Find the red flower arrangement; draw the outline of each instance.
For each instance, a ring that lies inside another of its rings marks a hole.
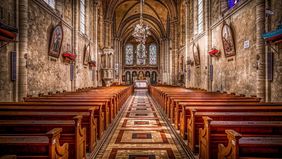
[[[208,53],[209,55],[218,57],[220,55],[220,51],[216,49],[212,48],[214,49],[211,49]]]
[[[75,61],[76,57],[76,55],[71,53],[72,52],[66,52],[61,55],[64,57],[64,58],[66,62]]]

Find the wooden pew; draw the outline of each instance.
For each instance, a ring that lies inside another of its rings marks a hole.
[[[203,127],[202,117],[204,116],[208,116],[213,119],[215,120],[226,121],[263,121],[261,120],[270,121],[282,121],[282,112],[270,112],[258,111],[254,110],[254,112],[205,112],[201,112],[193,111],[193,109],[192,108],[190,118],[188,118],[187,125],[187,141],[188,145],[191,149],[193,152],[197,152],[197,149],[199,141],[198,139],[199,133],[199,129]]]
[[[69,144],[69,158],[76,159],[85,159],[86,157],[86,129],[82,127],[82,116],[76,116],[71,120],[0,120],[0,135],[3,136],[16,136],[20,135],[29,136],[44,136],[46,131],[53,129],[57,127],[61,127],[63,131],[62,131],[60,139],[62,143],[66,143],[65,142]]]
[[[171,119],[174,123],[176,128],[179,129],[179,119],[181,111],[182,111],[181,106],[201,105],[212,106],[216,105],[225,104],[225,103],[230,105],[234,104],[235,105],[239,105],[243,104],[248,105],[255,105],[260,103],[255,100],[243,99],[239,99],[235,97],[230,97],[222,99],[217,99],[213,97],[214,98],[206,98],[199,100],[194,100],[193,98],[189,101],[190,100],[184,101],[186,100],[179,100],[175,102],[175,106],[174,104],[170,106],[170,117]]]
[[[187,129],[187,123],[188,119],[194,111],[207,111],[214,112],[221,111],[226,112],[235,111],[240,112],[240,108],[242,108],[244,112],[245,110],[246,112],[248,107],[260,107],[257,109],[263,110],[268,108],[264,108],[270,106],[272,110],[269,111],[272,111],[281,110],[282,104],[282,103],[250,103],[242,101],[242,102],[229,102],[225,101],[227,102],[210,102],[212,103],[206,102],[193,102],[189,103],[185,102],[184,104],[181,103],[179,104],[181,109],[175,110],[175,117],[174,124],[178,126],[174,126],[180,129],[181,136],[186,137],[185,133]],[[250,108],[248,111],[256,111],[256,108]]]
[[[97,118],[97,125],[98,133],[97,131],[98,137],[99,138],[101,138],[104,132],[105,128],[105,121],[104,112],[99,108],[101,107],[92,106],[92,104],[87,104],[87,103],[82,105],[78,103],[29,103],[23,102],[25,103],[0,103],[0,111],[29,111],[44,112],[42,111],[51,112],[88,112],[94,111],[94,117]]]
[[[17,158],[41,159],[57,159],[59,158],[64,159],[68,159],[69,156],[68,151],[68,143],[65,143],[61,146],[59,141],[62,130],[61,128],[56,128],[49,131],[44,135],[46,136],[0,136],[0,156],[2,155],[6,155],[13,154],[17,156]]]
[[[239,133],[233,130],[227,129],[229,130],[225,130],[225,131],[227,135],[228,143],[226,147],[222,144],[218,144],[218,159],[224,159],[228,158],[237,159],[243,159],[250,158],[255,159],[255,158],[259,159],[264,158],[282,158],[282,136],[276,137],[271,136],[265,137],[244,137]]]
[[[199,158],[202,159],[210,159],[217,158],[218,148],[218,144],[221,143],[226,144],[227,140],[225,132],[226,129],[232,129],[238,132],[239,133],[243,134],[243,136],[249,137],[254,136],[252,137],[278,136],[282,137],[281,136],[282,132],[282,121],[214,121],[210,118],[206,116],[204,118],[203,116],[204,124],[204,128],[200,128],[199,133]]]
[[[196,147],[197,139],[197,132],[196,132],[199,127],[196,127],[198,126],[193,123],[195,123],[194,116],[195,113],[202,113],[207,112],[205,113],[212,112],[282,112],[282,106],[277,105],[271,106],[271,104],[269,105],[266,104],[266,106],[262,105],[257,106],[255,105],[228,105],[222,104],[218,106],[200,106],[202,105],[196,106],[182,106],[182,109],[184,109],[181,114],[181,134],[184,135],[187,130],[188,145],[193,151],[197,151]]]
[[[25,99],[27,103],[28,102],[51,103],[56,103],[54,104],[61,103],[75,103],[78,105],[91,104],[94,106],[101,106],[101,108],[105,115],[105,128],[107,128],[110,123],[113,119],[114,115],[114,108],[112,104],[110,99],[105,99],[107,98],[101,99],[93,99],[93,97],[89,98],[90,97],[79,97],[75,96],[73,97],[45,97],[33,98]]]
[[[41,112],[35,112],[31,110],[29,111],[0,111],[0,121],[3,120],[24,120],[22,121],[29,120],[55,120],[53,121],[62,120],[69,120],[73,119],[74,116],[81,115],[83,116],[82,121],[82,126],[86,128],[86,147],[88,152],[92,152],[94,149],[96,145],[97,141],[97,119],[94,118],[94,110],[92,110],[88,112],[45,112],[47,111]]]

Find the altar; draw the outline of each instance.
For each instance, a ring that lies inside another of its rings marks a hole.
[[[135,80],[134,83],[134,88],[148,88],[148,84],[147,80]]]

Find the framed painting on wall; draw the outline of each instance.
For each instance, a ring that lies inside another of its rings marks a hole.
[[[236,54],[235,46],[234,42],[233,33],[232,29],[228,24],[224,23],[222,29],[221,35],[223,47],[225,55],[225,57],[229,57],[237,55]]]
[[[196,44],[194,42],[193,47],[193,53],[194,61],[196,66],[200,65],[200,57],[199,50]]]
[[[60,52],[62,44],[63,38],[63,30],[62,25],[60,22],[54,29],[52,33],[51,38],[49,49],[49,51],[48,55],[53,57],[58,58],[60,56]]]
[[[88,65],[88,63],[90,60],[90,43],[86,45],[84,50],[84,54],[83,63],[84,65]]]

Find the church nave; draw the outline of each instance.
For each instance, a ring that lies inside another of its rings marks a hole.
[[[107,158],[113,159],[115,158],[122,159],[156,159],[167,158],[171,159],[184,158],[195,158],[191,151],[184,147],[181,147],[184,143],[182,139],[180,139],[178,133],[175,137],[175,131],[167,121],[167,117],[163,116],[162,112],[160,112],[160,109],[148,93],[146,89],[135,89],[135,92],[131,98],[129,98],[127,102],[124,106],[123,110],[119,119],[117,119],[116,127],[112,131],[107,140],[99,151],[98,155],[94,158],[100,159]]]

